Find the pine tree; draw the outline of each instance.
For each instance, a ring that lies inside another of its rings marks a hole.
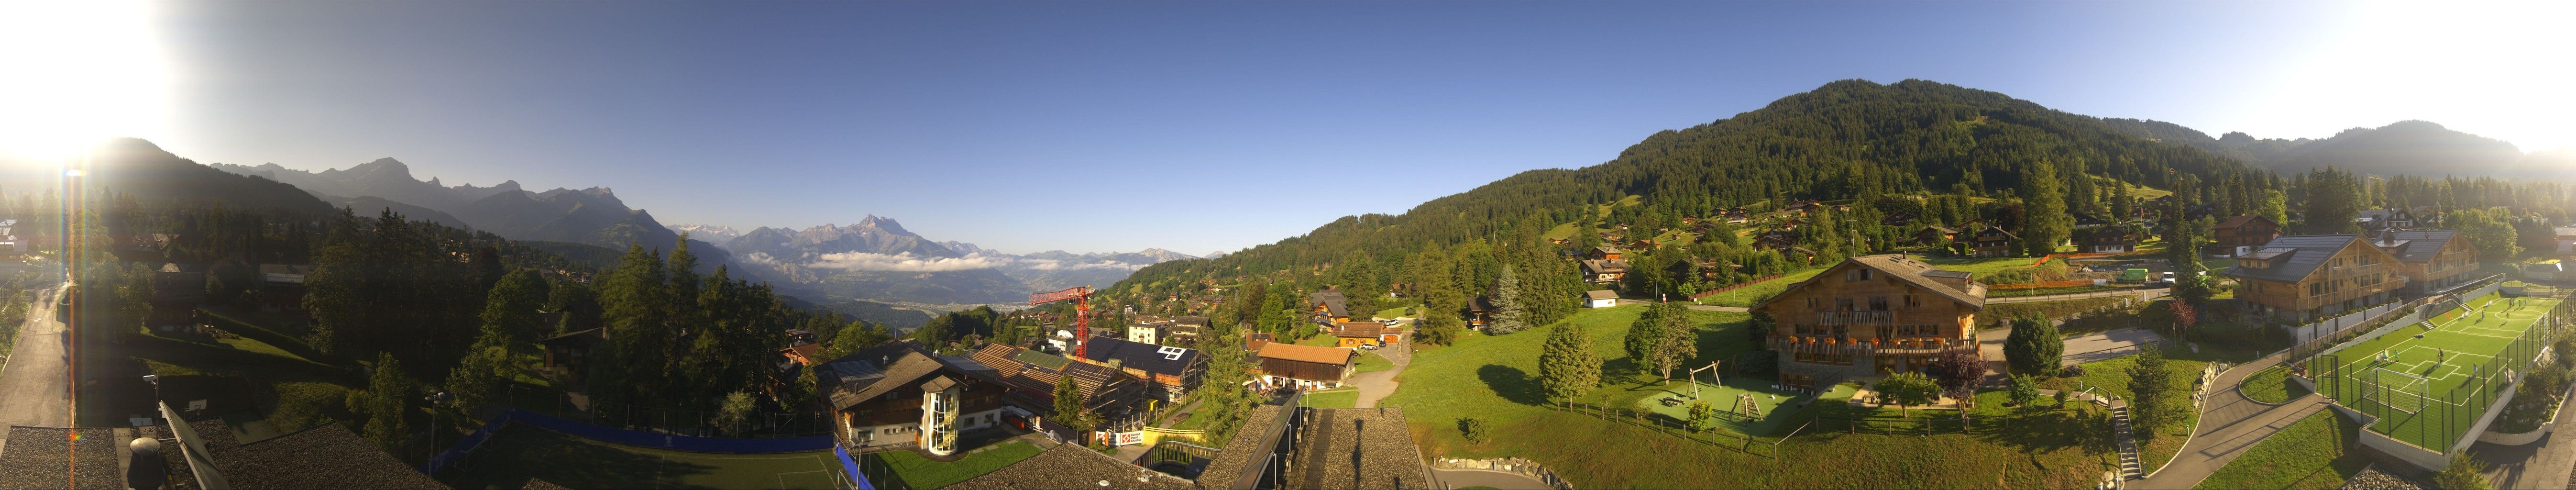
[[[1551,327],[1540,356],[1539,367],[1542,386],[1549,398],[1568,400],[1577,398],[1599,386],[1601,375],[1600,361],[1594,352],[1590,335],[1572,322],[1562,322]]]
[[[1527,310],[1520,299],[1521,287],[1513,267],[1505,265],[1495,284],[1493,302],[1496,318],[1486,327],[1491,334],[1508,334],[1528,328]]]
[[[2011,321],[2011,329],[2005,340],[2004,351],[2009,366],[2017,373],[2043,377],[2054,377],[2059,372],[2064,343],[2056,328],[2047,321],[2033,318],[2016,318]]]
[[[2174,378],[2160,349],[2151,346],[2142,346],[2133,366],[2129,367],[2130,409],[2132,422],[2138,433],[2153,437],[2157,433],[2156,429],[2178,416],[2169,405],[2174,403],[2167,391],[2174,387]]]
[[[2304,194],[2304,220],[2299,226],[2305,233],[2316,234],[2349,233],[2360,230],[2351,220],[2358,216],[2360,197],[2357,184],[2352,174],[2329,167],[2311,171],[2302,190]]]
[[[390,352],[380,353],[363,398],[365,402],[363,407],[367,420],[363,428],[367,438],[389,451],[399,452],[401,446],[411,433],[407,418],[412,394],[410,383],[401,376],[401,363]]]
[[[2071,233],[2072,219],[2065,204],[2064,184],[2053,163],[2044,161],[2030,163],[2028,174],[2023,176],[2022,195],[2024,217],[2021,231],[2016,233],[2029,256],[2044,256],[2054,252],[2058,244],[2064,242]]]

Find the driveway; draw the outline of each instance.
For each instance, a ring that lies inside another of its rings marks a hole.
[[[1990,297],[1986,303],[2010,303],[2048,301],[2128,295],[2138,295],[2141,301],[2150,301],[2165,296],[2169,289],[2163,288],[2153,289],[2126,289],[2050,295],[2011,297]]]
[[[7,359],[0,362],[0,426],[71,427],[71,420],[68,387],[68,365],[64,343],[67,337],[65,325],[54,320],[53,299],[60,291],[57,287],[38,291],[25,323],[10,328],[20,328],[15,345]]]
[[[2298,421],[2327,408],[2327,401],[2320,395],[2311,393],[2281,405],[2267,405],[2245,398],[2237,388],[2250,374],[2282,362],[2278,354],[2223,371],[2210,385],[2202,409],[2203,414],[2188,441],[2168,464],[2131,484],[2129,488],[2148,489],[2184,489],[2193,487],[2264,439]]]
[[[2576,404],[2569,404],[2562,407],[2556,417],[2557,429],[2537,442],[2520,446],[2509,446],[2482,442],[2474,444],[2470,450],[2471,455],[2489,464],[2485,474],[2496,488],[2569,488],[2571,469],[2576,469]]]
[[[2160,343],[2165,340],[2161,335],[2144,329],[2128,328],[2066,338],[2062,355],[2062,365],[2073,365],[2110,359],[2136,353],[2141,345]]]
[[[1349,384],[1359,388],[1358,400],[1354,406],[1358,408],[1374,408],[1378,401],[1392,394],[1400,384],[1396,379],[1410,364],[1410,338],[1403,343],[1395,346],[1382,348],[1372,351],[1389,360],[1394,367],[1386,370],[1354,374]]]
[[[1553,490],[1543,481],[1514,473],[1500,471],[1465,469],[1436,469],[1431,469],[1434,480],[1443,484],[1440,488],[1461,488],[1481,486],[1509,490]]]

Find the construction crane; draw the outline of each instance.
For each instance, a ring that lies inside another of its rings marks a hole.
[[[1085,339],[1090,336],[1087,320],[1089,310],[1088,297],[1094,293],[1090,286],[1077,286],[1060,291],[1032,294],[1029,305],[1033,306],[1072,299],[1075,305],[1075,330],[1072,348],[1075,358],[1086,358]]]

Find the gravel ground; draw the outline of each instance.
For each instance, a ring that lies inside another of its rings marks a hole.
[[[448,488],[442,484],[418,472],[357,435],[336,424],[326,424],[299,432],[247,445],[237,443],[227,425],[221,419],[207,419],[189,424],[203,441],[215,466],[235,488],[268,488],[291,489],[314,488]]]
[[[1259,405],[1246,419],[1245,425],[1237,430],[1232,440],[1220,451],[1209,465],[1202,469],[1198,483],[1205,488],[1230,488],[1246,466],[1257,456],[1265,455],[1261,434],[1255,432],[1264,429],[1276,418],[1281,407],[1274,405]]]
[[[124,441],[116,441],[111,428],[79,429],[17,427],[9,427],[7,451],[0,453],[0,488],[124,488],[123,476],[119,467],[119,451]],[[77,443],[69,439],[75,431],[81,436]]]
[[[2422,490],[2428,487],[2407,479],[2382,471],[2374,465],[2357,474],[2342,485],[2338,490]]]
[[[1052,447],[1035,456],[987,474],[955,484],[951,488],[990,489],[1194,489],[1198,487],[1190,481],[1142,468],[1075,444],[1061,444]]]

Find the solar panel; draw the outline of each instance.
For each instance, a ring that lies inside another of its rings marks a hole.
[[[1166,360],[1171,360],[1178,361],[1187,351],[1187,349],[1176,347],[1165,346],[1159,348],[1157,352],[1163,355]]]

